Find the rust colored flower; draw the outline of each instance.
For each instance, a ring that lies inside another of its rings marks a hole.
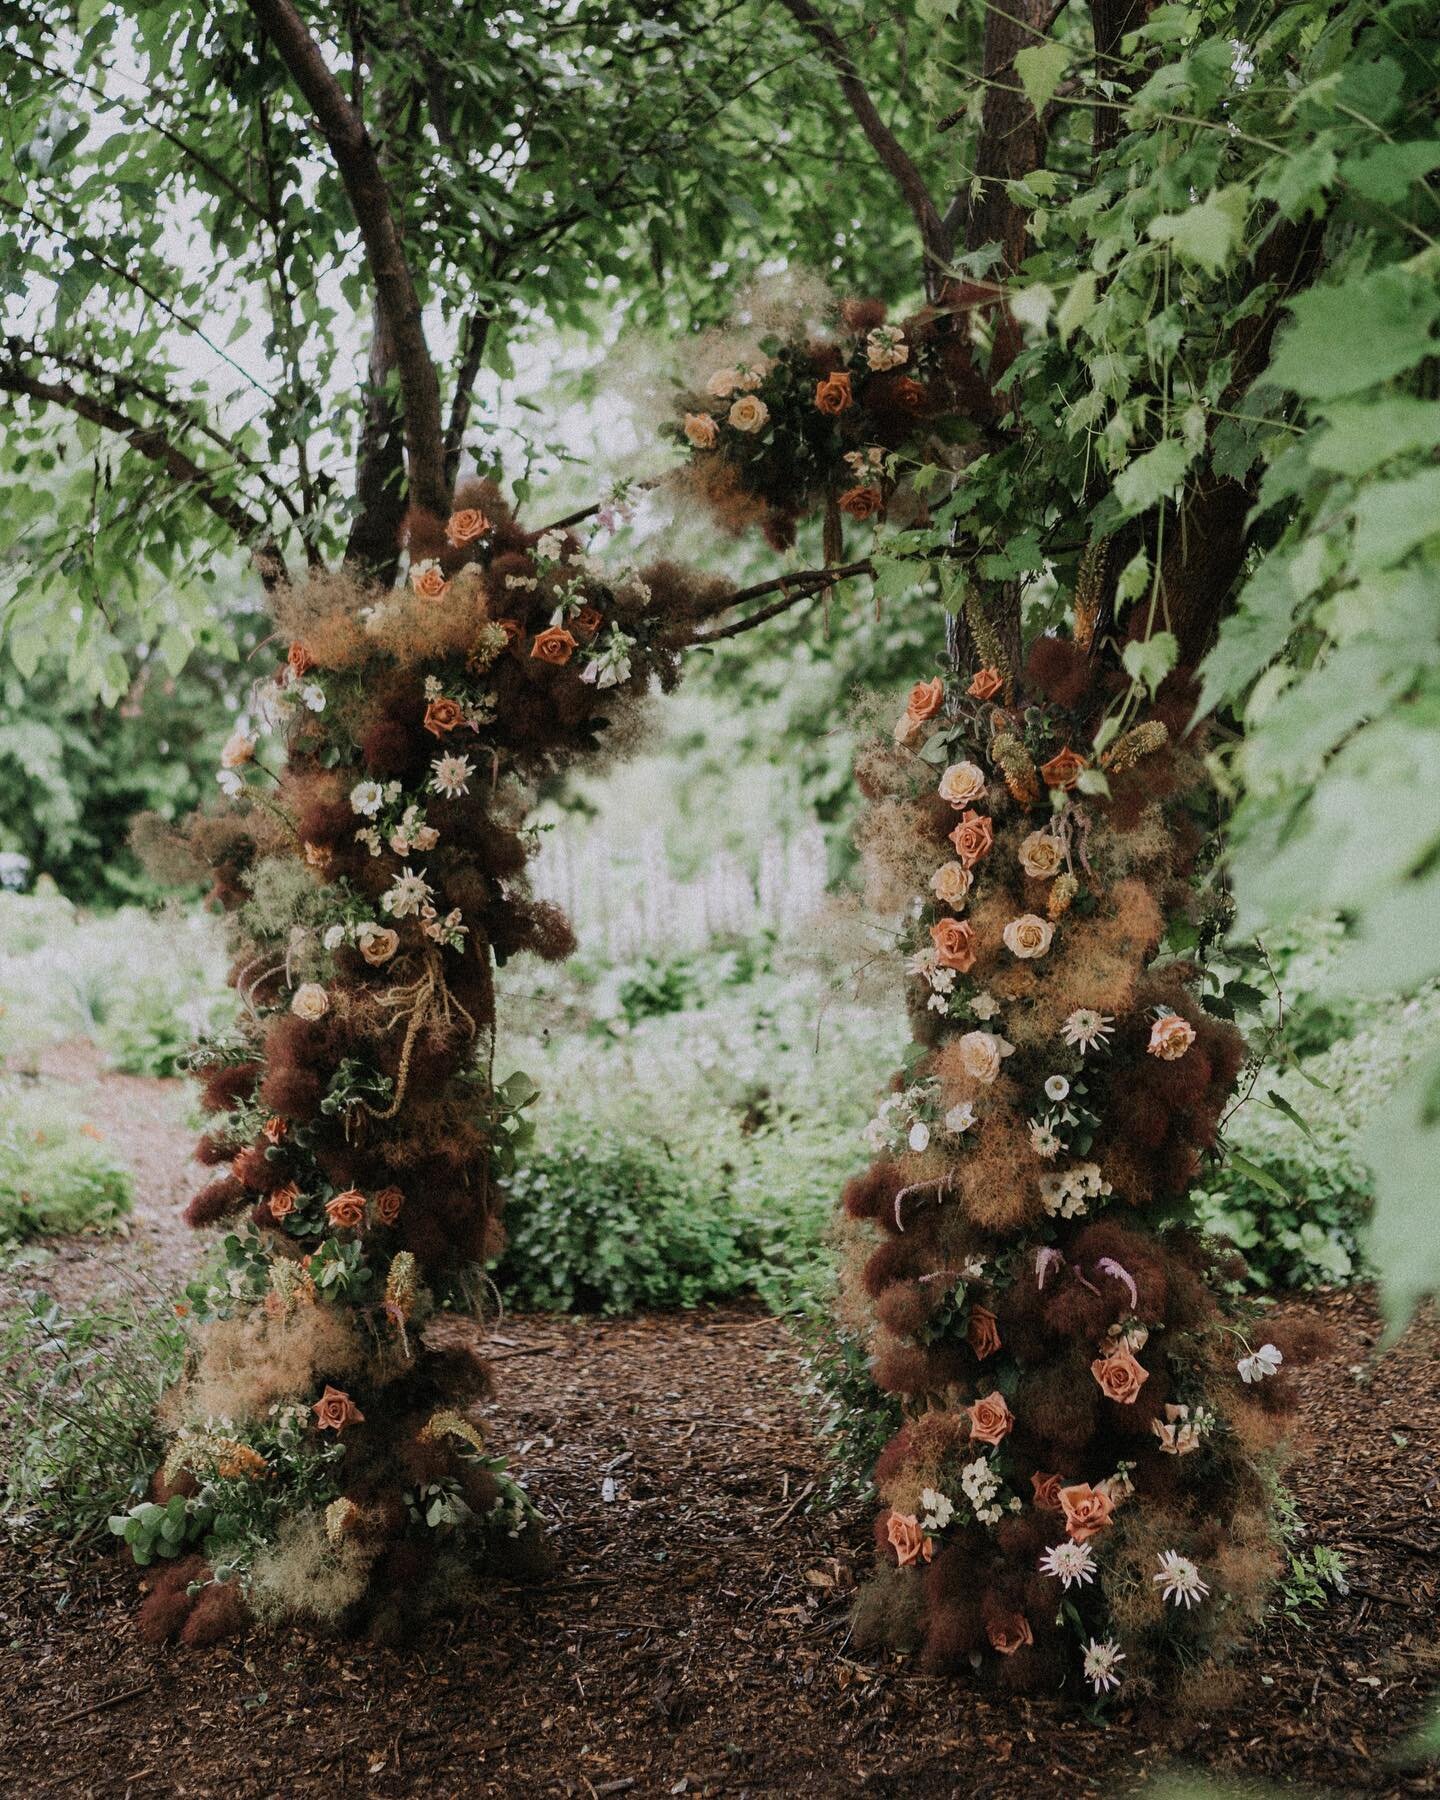
[[[826,377],[817,384],[815,391],[815,406],[823,413],[833,416],[841,414],[854,403],[849,373],[837,372]]]
[[[1062,1512],[1060,1492],[1064,1479],[1057,1474],[1044,1474],[1036,1472],[1031,1475],[1033,1503],[1038,1510],[1056,1512]]]
[[[924,406],[927,397],[925,388],[921,383],[910,377],[901,377],[891,390],[891,396],[895,404],[904,410],[915,412]]]
[[[883,495],[880,489],[872,485],[863,485],[849,488],[839,496],[839,507],[849,516],[862,522],[873,517],[881,511],[883,504]]]
[[[912,687],[908,696],[906,709],[907,713],[918,721],[927,721],[938,714],[944,703],[944,683],[942,677],[937,676],[928,681],[917,683]]]
[[[1091,1372],[1107,1398],[1120,1404],[1132,1404],[1137,1400],[1141,1386],[1148,1378],[1149,1372],[1143,1367],[1129,1350],[1122,1347],[1105,1357],[1092,1361]]]
[[[303,678],[315,666],[313,658],[303,643],[297,640],[289,645],[287,653],[287,665],[296,679]]]
[[[982,702],[993,700],[1003,689],[1005,681],[998,671],[991,667],[983,667],[973,678],[966,691],[968,696]]]
[[[576,632],[587,641],[597,633],[603,622],[603,616],[599,610],[592,606],[583,606],[576,615],[573,622]]]
[[[530,654],[532,659],[537,659],[554,666],[561,666],[568,662],[578,645],[577,639],[564,627],[551,627],[537,635],[533,641]]]
[[[327,869],[331,861],[331,850],[326,846],[307,841],[303,845],[303,857],[307,866],[321,872]]]
[[[1147,1048],[1148,1053],[1162,1060],[1171,1061],[1178,1060],[1184,1056],[1195,1040],[1196,1033],[1188,1021],[1176,1014],[1168,1014],[1156,1020],[1152,1028]]]
[[[336,1229],[358,1229],[364,1224],[366,1213],[365,1197],[359,1190],[351,1189],[335,1195],[326,1204],[325,1210],[328,1222]]]
[[[394,1225],[397,1221],[404,1203],[404,1195],[398,1187],[391,1186],[378,1191],[374,1200],[375,1215],[379,1223],[388,1227]]]
[[[978,1400],[968,1408],[972,1440],[996,1447],[1013,1429],[1015,1420],[1002,1394],[998,1390]]]
[[[894,1550],[900,1567],[912,1566],[922,1560],[929,1562],[933,1555],[933,1545],[920,1526],[915,1515],[905,1515],[891,1510],[886,1527],[888,1541]]]
[[[282,1142],[287,1134],[288,1127],[285,1120],[277,1116],[272,1116],[266,1119],[262,1128],[262,1134],[270,1145],[277,1145]]]
[[[312,1405],[319,1429],[340,1432],[347,1425],[363,1421],[365,1416],[345,1392],[327,1384],[320,1399]]]
[[[252,1447],[237,1441],[229,1441],[217,1457],[215,1466],[216,1472],[222,1478],[239,1478],[258,1479],[270,1474],[270,1468],[264,1457]]]
[[[951,918],[945,918],[933,924],[930,930],[937,966],[966,973],[973,967],[976,960],[973,926],[967,921]]]
[[[1074,787],[1080,774],[1087,768],[1086,760],[1067,747],[1040,768],[1039,772],[1042,779],[1048,787],[1068,790]]]
[[[455,700],[439,695],[428,703],[423,720],[424,729],[439,738],[447,735],[464,722],[463,710]]]
[[[464,508],[450,515],[446,525],[446,539],[454,548],[461,548],[482,536],[491,529],[491,522],[483,512],[475,508]]]
[[[968,868],[972,868],[992,849],[994,836],[991,818],[968,809],[962,816],[961,821],[949,835],[949,839],[962,863]]]
[[[1002,1346],[996,1315],[988,1308],[979,1305],[972,1307],[967,1332],[967,1342],[978,1359],[983,1360],[996,1353]]]
[[[1076,1542],[1083,1543],[1095,1536],[1111,1522],[1115,1505],[1109,1496],[1093,1488],[1087,1483],[1079,1483],[1060,1488],[1058,1493],[1061,1509],[1065,1517],[1067,1534]]]
[[[1022,1647],[1034,1645],[1033,1633],[1027,1619],[1021,1614],[1015,1613],[991,1622],[987,1626],[987,1636],[993,1648],[1001,1655],[1011,1655]]]
[[[273,1219],[282,1220],[291,1214],[301,1196],[301,1191],[298,1185],[293,1181],[272,1192],[268,1197],[268,1208]]]
[[[439,599],[447,592],[450,584],[436,562],[428,561],[411,568],[411,586],[418,597],[425,599]]]
[[[522,634],[522,628],[518,620],[511,618],[505,618],[494,621],[497,627],[506,634],[507,648],[513,646],[516,641]]]

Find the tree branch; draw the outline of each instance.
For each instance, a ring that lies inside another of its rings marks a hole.
[[[874,573],[873,564],[867,559],[844,565],[781,575],[728,594],[703,610],[697,617],[708,618],[730,610],[743,603],[777,591],[782,593],[782,599],[743,619],[712,631],[692,633],[679,641],[685,647],[714,642],[737,635],[763,623],[845,579]]]
[[[447,481],[453,490],[474,397],[474,388],[483,359],[492,317],[491,313],[477,309],[466,319],[463,335],[463,350],[456,378],[445,436],[445,471]]]
[[[48,382],[26,375],[17,365],[0,365],[0,390],[27,396],[46,404],[57,405],[126,439],[137,452],[163,467],[178,485],[193,489],[197,498],[251,550],[267,589],[288,579],[283,559],[268,522],[255,516],[216,486],[212,473],[193,461],[156,427],[143,424],[122,411],[63,382]]]
[[[450,495],[443,476],[445,461],[438,376],[425,339],[421,305],[373,141],[290,0],[249,0],[250,6],[306,100],[329,145],[364,243],[377,302],[388,328],[401,390],[410,495],[414,502],[441,516],[448,511]]]
[[[927,295],[932,293],[941,269],[950,252],[943,220],[918,168],[880,115],[840,34],[807,0],[781,0],[788,12],[815,40],[822,53],[836,70],[842,91],[860,127],[882,163],[896,183],[919,228],[925,264],[924,276]]]

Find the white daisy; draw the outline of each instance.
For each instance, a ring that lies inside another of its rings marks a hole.
[[[381,900],[381,908],[393,917],[402,918],[418,914],[432,896],[432,890],[421,871],[418,875],[407,865]]]
[[[1125,1656],[1113,1639],[1102,1642],[1093,1639],[1087,1644],[1084,1654],[1083,1673],[1096,1694],[1120,1686],[1120,1678],[1117,1672],[1117,1665],[1125,1660]]]
[[[1088,1544],[1066,1540],[1048,1550],[1040,1559],[1039,1566],[1042,1573],[1061,1580],[1066,1591],[1074,1584],[1084,1585],[1093,1580],[1096,1571],[1094,1556]]]
[[[351,790],[350,801],[353,813],[373,818],[379,812],[384,802],[384,790],[380,784],[374,781],[362,781]]]
[[[1078,1008],[1067,1017],[1062,1030],[1062,1034],[1066,1043],[1080,1048],[1083,1053],[1096,1047],[1107,1048],[1105,1041],[1113,1031],[1114,1018],[1090,1008]]]
[[[1190,1609],[1210,1593],[1194,1562],[1170,1549],[1158,1556],[1159,1572],[1152,1577],[1154,1583],[1161,1586],[1164,1599]]]
[[[1242,1381],[1247,1384],[1258,1383],[1278,1372],[1283,1360],[1282,1352],[1274,1344],[1266,1343],[1258,1351],[1239,1360],[1236,1366]]]
[[[432,789],[448,798],[454,798],[468,794],[468,779],[474,772],[473,766],[467,757],[457,754],[447,754],[432,761]]]

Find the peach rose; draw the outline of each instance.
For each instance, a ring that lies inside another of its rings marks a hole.
[[[682,426],[683,435],[694,448],[707,450],[715,447],[719,436],[719,427],[714,417],[709,414],[688,412],[683,415]]]
[[[920,1526],[915,1515],[904,1515],[892,1510],[888,1517],[886,1528],[888,1541],[896,1553],[898,1566],[905,1567],[923,1560],[927,1562],[933,1558],[933,1545]]]
[[[938,676],[926,682],[915,683],[907,698],[906,712],[920,721],[927,721],[938,714],[944,703],[944,679]]]
[[[1170,1061],[1177,1060],[1184,1056],[1195,1040],[1196,1034],[1190,1023],[1177,1014],[1167,1014],[1156,1020],[1152,1027],[1147,1048],[1148,1053],[1162,1060]]]
[[[346,1425],[363,1421],[365,1416],[345,1392],[327,1384],[320,1400],[313,1404],[311,1410],[315,1413],[319,1429],[340,1432]]]
[[[379,1191],[374,1198],[374,1209],[376,1218],[381,1225],[389,1227],[394,1225],[398,1219],[404,1203],[404,1194],[398,1187],[390,1186]]]
[[[1036,1472],[1031,1475],[1033,1503],[1038,1510],[1056,1512],[1062,1511],[1059,1495],[1062,1486],[1063,1478],[1057,1474],[1044,1474]]]
[[[298,1185],[293,1181],[274,1191],[268,1196],[267,1204],[272,1218],[282,1220],[292,1214],[301,1195],[301,1191]]]
[[[770,417],[769,410],[765,403],[754,394],[744,394],[731,405],[727,416],[729,424],[736,430],[749,434],[757,433],[763,429]]]
[[[358,1229],[363,1225],[366,1213],[365,1197],[359,1190],[351,1189],[336,1195],[327,1202],[325,1209],[328,1222],[336,1229]]]
[[[318,1021],[329,1009],[329,1000],[325,989],[318,983],[308,982],[301,985],[295,992],[291,1001],[290,1009],[295,1016],[310,1022]]]
[[[734,393],[740,378],[740,372],[735,369],[722,369],[714,372],[707,380],[706,391],[714,398],[728,398]]]
[[[907,711],[901,715],[893,730],[893,739],[896,744],[911,749],[927,735],[927,723]]]
[[[453,547],[460,548],[484,535],[491,527],[491,522],[483,512],[475,508],[464,508],[451,514],[446,524],[446,538]]]
[[[969,868],[973,868],[993,847],[993,824],[989,817],[970,810],[964,813],[961,821],[948,836],[961,861]]]
[[[941,797],[958,810],[969,806],[984,794],[986,783],[984,772],[971,762],[966,761],[947,767],[940,781],[938,791]]]
[[[823,413],[834,416],[846,411],[854,403],[849,373],[837,372],[826,377],[817,384],[815,391],[815,406]]]
[[[1141,1387],[1150,1374],[1128,1349],[1121,1347],[1105,1357],[1092,1361],[1091,1372],[1107,1398],[1120,1404],[1133,1404],[1137,1399]]]
[[[967,1408],[970,1421],[971,1440],[997,1447],[1013,1429],[1015,1421],[1003,1396],[998,1390],[978,1400]]]
[[[436,599],[443,597],[450,585],[437,562],[430,560],[415,565],[411,571],[411,583],[413,590],[421,599]]]
[[[302,679],[314,666],[314,660],[303,643],[296,641],[289,645],[286,659],[288,667],[296,679]]]
[[[603,616],[597,608],[588,605],[582,607],[575,616],[573,623],[577,633],[587,640],[593,637],[603,624]]]
[[[947,917],[931,925],[930,933],[934,947],[936,965],[965,974],[973,967],[976,959],[973,928],[969,922]]]
[[[943,864],[932,877],[930,885],[932,892],[941,903],[957,909],[962,905],[972,886],[974,878],[972,872],[959,861]]]
[[[844,491],[839,497],[839,505],[842,511],[856,520],[863,521],[879,513],[883,505],[883,493],[878,487],[871,485],[859,485]]]
[[[277,1145],[282,1142],[287,1134],[288,1127],[286,1122],[282,1117],[272,1116],[265,1120],[262,1129],[262,1133],[268,1143],[272,1145]]]
[[[1026,914],[1007,923],[1002,932],[1003,941],[1012,954],[1021,959],[1035,959],[1047,953],[1054,935],[1054,924],[1034,914]]]
[[[428,703],[422,722],[425,730],[438,738],[447,735],[464,722],[463,710],[455,700],[439,695]]]
[[[1095,1536],[1111,1522],[1115,1505],[1110,1497],[1084,1482],[1060,1488],[1058,1494],[1061,1509],[1065,1517],[1067,1534],[1076,1542],[1083,1543]]]
[[[999,1074],[1003,1058],[1011,1053],[1014,1047],[1005,1040],[985,1031],[973,1031],[962,1035],[958,1041],[958,1048],[963,1069],[971,1078],[988,1084],[993,1082]]]
[[[1031,1646],[1034,1642],[1033,1633],[1027,1619],[1022,1615],[1017,1613],[1008,1615],[987,1625],[987,1636],[992,1647],[1001,1655],[1011,1655],[1023,1646]]]
[[[1025,873],[1033,878],[1047,880],[1057,875],[1064,866],[1065,858],[1064,850],[1059,840],[1043,830],[1038,830],[1026,836],[1019,848],[1019,860]]]
[[[1004,679],[995,668],[984,667],[974,676],[966,691],[968,696],[983,702],[993,699],[1004,687]]]
[[[1067,747],[1039,769],[1040,776],[1047,786],[1064,789],[1073,788],[1080,774],[1087,767],[1086,760]]]
[[[530,654],[532,659],[537,659],[553,666],[561,666],[568,663],[579,641],[564,627],[552,627],[536,635],[533,641]]]
[[[399,945],[399,935],[394,929],[368,923],[357,932],[356,944],[363,958],[371,966],[379,966],[389,961],[395,954]]]
[[[978,1305],[972,1307],[967,1332],[967,1342],[978,1359],[985,1360],[1001,1348],[1001,1340],[996,1315],[989,1309]]]

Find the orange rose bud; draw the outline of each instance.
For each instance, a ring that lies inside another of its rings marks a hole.
[[[898,1567],[911,1566],[921,1560],[930,1561],[933,1555],[933,1545],[920,1526],[915,1515],[903,1515],[892,1510],[888,1517],[886,1528],[887,1538],[896,1555]]]
[[[880,488],[869,485],[862,485],[847,490],[839,496],[839,505],[847,515],[861,521],[871,518],[880,512],[883,504],[883,496]]]
[[[931,925],[930,930],[937,966],[966,973],[973,967],[976,960],[973,926],[967,921],[954,918],[945,918]]]
[[[266,1119],[262,1129],[264,1138],[272,1145],[278,1145],[286,1136],[288,1127],[284,1119],[277,1116],[272,1116]]]
[[[518,620],[511,618],[505,618],[494,621],[497,626],[506,633],[507,647],[512,646],[522,633],[522,629]]]
[[[1149,1373],[1127,1348],[1119,1348],[1106,1357],[1092,1361],[1091,1368],[1092,1374],[1107,1398],[1120,1404],[1132,1404],[1137,1400],[1141,1386],[1148,1378]]]
[[[537,659],[554,666],[567,664],[578,645],[578,640],[564,627],[551,627],[537,635],[533,641],[530,654],[532,659]]]
[[[1062,1508],[1059,1496],[1063,1478],[1057,1474],[1044,1474],[1037,1472],[1031,1475],[1033,1503],[1038,1510],[1060,1512]]]
[[[916,683],[909,692],[906,709],[908,715],[920,722],[928,721],[940,711],[944,701],[944,681],[938,676],[926,682]]]
[[[327,1384],[321,1398],[311,1406],[319,1429],[340,1432],[346,1425],[363,1421],[365,1416],[345,1392]]]
[[[1003,1396],[997,1390],[978,1400],[967,1409],[970,1420],[972,1440],[996,1447],[1013,1429],[1015,1421]]]
[[[815,390],[815,406],[823,413],[834,416],[846,411],[854,403],[849,373],[837,372],[830,375],[818,383]]]
[[[366,1205],[364,1196],[359,1190],[351,1189],[336,1195],[326,1203],[325,1209],[328,1222],[337,1229],[357,1229],[365,1223]]]
[[[978,1360],[984,1360],[1001,1349],[1001,1340],[996,1315],[989,1309],[979,1305],[972,1307],[967,1332],[967,1341]]]
[[[1087,766],[1086,760],[1067,747],[1040,768],[1039,774],[1048,787],[1068,790],[1074,787],[1079,776]]]
[[[385,1226],[393,1226],[398,1219],[404,1203],[404,1195],[398,1187],[390,1186],[377,1193],[374,1200],[374,1210],[378,1222]]]
[[[968,810],[962,816],[961,822],[948,836],[962,864],[971,869],[991,850],[993,843],[993,824],[988,816]]]
[[[292,1182],[270,1193],[267,1203],[272,1219],[282,1220],[293,1212],[301,1194],[298,1184]]]
[[[431,562],[412,570],[411,585],[417,596],[426,599],[437,599],[443,597],[450,585],[437,563]]]
[[[1109,1496],[1085,1483],[1079,1483],[1060,1488],[1058,1496],[1065,1519],[1067,1532],[1073,1541],[1082,1543],[1095,1536],[1111,1522],[1115,1505]]]
[[[429,701],[423,719],[423,728],[438,738],[447,735],[464,722],[463,710],[455,700],[442,696]]]
[[[1003,678],[995,668],[985,667],[976,674],[966,691],[968,696],[982,702],[991,700],[1002,691],[1004,684]]]
[[[289,645],[287,653],[287,663],[292,673],[297,679],[302,678],[314,667],[314,660],[302,642],[296,641]]]
[[[603,616],[597,608],[586,606],[580,609],[573,621],[576,632],[583,638],[587,640],[593,637],[603,624]]]
[[[446,539],[453,547],[460,548],[482,536],[490,529],[491,522],[479,509],[467,508],[458,511],[449,516],[446,527]]]

